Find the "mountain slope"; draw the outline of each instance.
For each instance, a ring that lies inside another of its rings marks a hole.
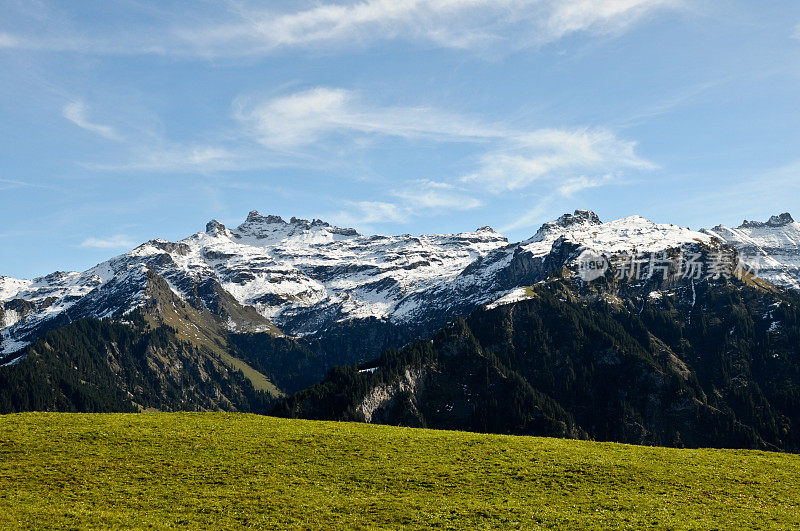
[[[118,319],[81,319],[55,327],[23,350],[0,360],[0,412],[35,410],[80,411],[130,411],[151,408],[162,410],[237,410],[265,412],[270,402],[282,392],[265,376],[231,353],[226,330],[219,317],[207,310],[194,308],[174,294],[165,280],[151,270],[141,271],[145,288],[140,294],[142,305]],[[77,305],[96,306],[106,299],[83,298]]]
[[[554,280],[531,288],[527,299],[477,312],[444,328],[431,338],[411,344],[400,351],[388,350],[375,365],[338,369],[323,382],[284,401],[275,411],[278,415],[321,419],[356,420],[390,424],[503,433],[567,436],[641,444],[744,447],[800,451],[800,301],[795,294],[777,294],[734,281],[706,281],[669,287],[637,300],[614,297],[609,290],[594,293],[570,281]],[[618,294],[630,286],[614,286]]]

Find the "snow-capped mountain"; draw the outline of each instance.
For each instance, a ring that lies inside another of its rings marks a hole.
[[[566,214],[552,222],[545,223],[533,237],[521,243],[521,247],[539,256],[549,253],[555,241],[560,238],[580,245],[584,248],[608,255],[624,253],[644,253],[657,252],[670,248],[676,248],[691,243],[711,244],[712,239],[709,235],[671,224],[658,224],[639,216],[632,216],[604,223],[592,211],[578,210],[573,214]]]
[[[767,222],[749,221],[745,220],[738,228],[729,228],[719,225],[712,229],[702,231],[736,247],[744,261],[748,262],[757,272],[758,276],[775,284],[794,289],[800,289],[800,223],[794,221],[789,213],[772,216]]]
[[[362,236],[352,229],[334,227],[320,220],[309,221],[293,218],[287,222],[276,216],[264,216],[254,210],[238,228],[230,230],[213,219],[205,229],[179,242],[152,240],[127,253],[108,260],[85,272],[54,273],[31,281],[0,277],[0,300],[3,306],[2,352],[9,353],[19,348],[43,326],[64,323],[82,317],[104,317],[123,314],[142,303],[147,283],[145,271],[149,269],[163,277],[178,296],[185,300],[198,301],[207,308],[213,307],[220,293],[211,286],[218,286],[242,305],[255,308],[262,317],[276,322],[292,335],[310,334],[336,322],[370,318],[388,319],[405,297],[453,279],[468,265],[490,251],[508,245],[507,239],[485,226],[474,232],[453,235],[393,236]],[[231,320],[229,326],[235,329],[242,323]]]
[[[468,313],[470,303],[485,304],[509,303],[524,298],[526,287],[546,279],[568,265],[573,269],[576,261],[587,249],[611,262],[622,255],[656,254],[671,249],[694,248],[719,244],[712,236],[671,224],[657,224],[637,215],[604,223],[591,211],[577,210],[572,214],[566,214],[551,222],[545,223],[531,238],[494,251],[470,264],[455,280],[437,291],[449,291],[449,295],[439,294],[439,298],[460,303],[455,313]]]
[[[487,226],[472,232],[448,235],[364,236],[352,229],[335,227],[318,220],[284,219],[252,211],[240,226],[232,230],[213,219],[204,230],[176,243],[155,239],[84,272],[58,272],[31,281],[0,277],[0,353],[13,353],[45,330],[85,317],[121,316],[142,304],[148,297],[148,280],[153,273],[163,278],[177,296],[198,308],[208,309],[235,331],[272,330],[272,322],[286,334],[294,336],[319,333],[349,323],[374,320],[426,331],[453,317],[504,297],[514,300],[514,294],[558,271],[587,249],[610,258],[621,254],[652,253],[691,246],[713,246],[725,241],[741,250],[756,249],[771,260],[768,280],[796,288],[800,272],[798,224],[780,215],[763,224],[747,223],[737,229],[718,228],[700,232],[669,224],[658,224],[637,216],[604,223],[591,211],[580,210],[543,225],[532,238],[514,244]]]

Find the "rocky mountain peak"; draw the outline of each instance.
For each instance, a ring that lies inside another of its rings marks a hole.
[[[221,223],[215,219],[213,219],[206,224],[206,233],[213,235],[217,235],[222,234],[226,231],[226,227]]]
[[[276,223],[287,224],[280,216],[274,215],[270,215],[264,216],[259,212],[253,209],[248,215],[245,221],[247,223],[264,223],[271,224]]]
[[[774,215],[767,221],[767,225],[774,226],[781,226],[789,224],[794,222],[793,218],[787,211],[778,215]]]
[[[593,212],[589,210],[575,210],[573,214],[564,214],[554,221],[546,224],[552,226],[559,226],[565,228],[575,225],[586,224],[596,224],[598,225],[602,223],[599,217]]]
[[[771,227],[781,227],[793,223],[794,221],[792,217],[787,211],[778,215],[771,216],[768,221],[765,222],[744,220],[739,228],[748,228]]]
[[[602,221],[594,212],[587,210],[575,210],[573,214],[566,213],[553,221],[547,222],[542,225],[534,236],[526,241],[541,241],[551,235],[563,232],[566,229],[571,229],[586,225],[602,225]]]
[[[330,224],[321,220],[317,219],[310,221],[306,219],[298,218],[294,216],[290,218],[289,224],[297,227],[298,228],[307,230],[313,227],[330,227]]]

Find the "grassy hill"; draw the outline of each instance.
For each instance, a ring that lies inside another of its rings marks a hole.
[[[800,528],[800,456],[752,451],[669,449],[541,438],[502,436],[341,423],[287,420],[244,414],[48,414],[35,413],[0,416],[0,528],[237,528],[251,526],[257,528],[490,528],[583,527],[610,528]]]

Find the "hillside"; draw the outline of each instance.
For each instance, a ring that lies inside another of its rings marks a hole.
[[[288,398],[273,412],[281,416],[327,420],[351,420],[394,425],[528,435],[555,436],[676,447],[718,447],[800,451],[800,353],[797,339],[800,334],[800,308],[796,294],[746,284],[738,280],[690,283],[652,279],[645,287],[619,283],[611,276],[590,286],[557,279],[531,287],[514,302],[492,305],[464,319],[458,319],[429,338],[387,351],[374,363],[336,369],[323,382]],[[639,299],[625,293],[632,289],[650,294]]]
[[[253,415],[215,413],[211,414],[23,414],[0,416],[0,526],[4,528],[241,528],[394,528],[587,527],[615,529],[668,528],[795,528],[800,525],[796,480],[800,475],[800,456],[752,451],[682,450],[539,438],[499,436],[342,423],[284,420]]]

